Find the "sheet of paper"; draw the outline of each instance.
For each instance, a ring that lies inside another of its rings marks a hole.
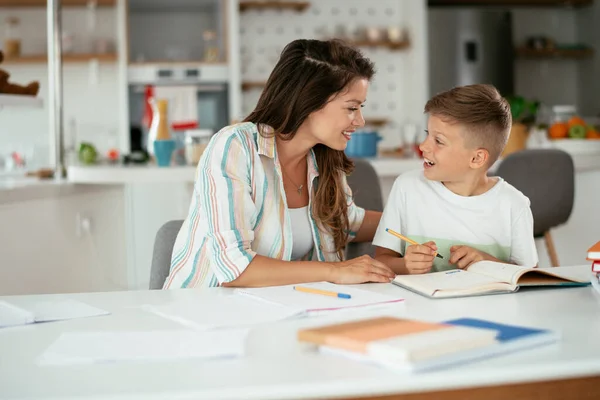
[[[127,361],[159,361],[195,358],[206,359],[232,357],[238,357],[244,354],[245,343],[248,330],[243,329],[203,332],[188,330],[169,331],[109,332],[67,332],[58,337],[37,360],[38,365],[67,365],[80,364],[111,363]]]
[[[24,325],[29,324],[34,322],[34,317],[32,313],[26,310],[16,306],[8,302],[4,301],[0,301],[0,328],[14,326]]]
[[[45,322],[71,319],[106,315],[110,314],[109,312],[89,305],[79,301],[71,299],[66,299],[62,300],[48,301],[36,303],[23,307],[34,314],[35,318],[35,322]]]
[[[246,326],[263,323],[275,322],[301,314],[303,310],[285,307],[274,304],[268,304],[249,300],[233,295],[219,297],[217,304],[211,296],[211,301],[205,301],[200,297],[193,300],[179,300],[163,305],[144,305],[142,309],[192,328],[199,330]]]
[[[308,284],[279,286],[259,288],[252,288],[236,289],[236,293],[258,299],[268,303],[277,304],[296,309],[300,309],[308,312],[325,311],[330,311],[355,307],[378,306],[395,303],[405,300],[401,297],[397,296],[391,296],[353,287],[342,285],[338,285],[326,282],[317,282]],[[294,286],[300,286],[341,293],[345,293],[351,295],[351,299],[347,299],[303,292],[294,290]]]

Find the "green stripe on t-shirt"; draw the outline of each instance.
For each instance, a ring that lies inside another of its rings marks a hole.
[[[505,262],[510,262],[510,246],[502,246],[498,244],[478,244],[445,239],[419,236],[406,235],[410,238],[420,243],[425,243],[429,241],[435,242],[438,248],[438,253],[442,255],[444,259],[435,258],[432,272],[442,271],[456,268],[456,265],[449,264],[450,254],[450,248],[455,245],[465,245],[486,253]]]

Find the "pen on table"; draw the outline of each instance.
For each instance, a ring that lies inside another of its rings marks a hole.
[[[417,245],[421,244],[419,243],[388,228],[386,228],[386,232],[387,232],[395,236],[404,241],[413,245]],[[443,256],[436,252],[435,255],[437,257],[441,259],[443,259]]]
[[[294,290],[307,293],[319,294],[322,295],[336,297],[346,299],[350,299],[351,295],[349,294],[341,293],[330,291],[300,286],[293,286]]]

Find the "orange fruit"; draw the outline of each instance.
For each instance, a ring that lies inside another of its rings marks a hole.
[[[588,129],[586,135],[586,139],[600,139],[600,132],[593,128],[589,128],[591,129]]]
[[[576,125],[581,125],[585,126],[586,124],[584,120],[580,117],[576,116],[574,116],[570,118],[568,122],[568,126],[569,128]]]
[[[552,124],[548,130],[548,136],[553,139],[557,139],[566,138],[568,135],[569,129],[569,125],[566,123],[562,122],[559,122]]]

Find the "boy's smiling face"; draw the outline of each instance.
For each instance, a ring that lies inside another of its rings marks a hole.
[[[425,177],[431,180],[443,182],[459,182],[464,180],[473,170],[473,158],[477,149],[467,147],[465,140],[465,127],[461,124],[442,119],[438,116],[432,114],[429,116],[428,125],[428,134],[426,138],[420,145],[420,149],[423,153],[424,163],[424,171]]]

